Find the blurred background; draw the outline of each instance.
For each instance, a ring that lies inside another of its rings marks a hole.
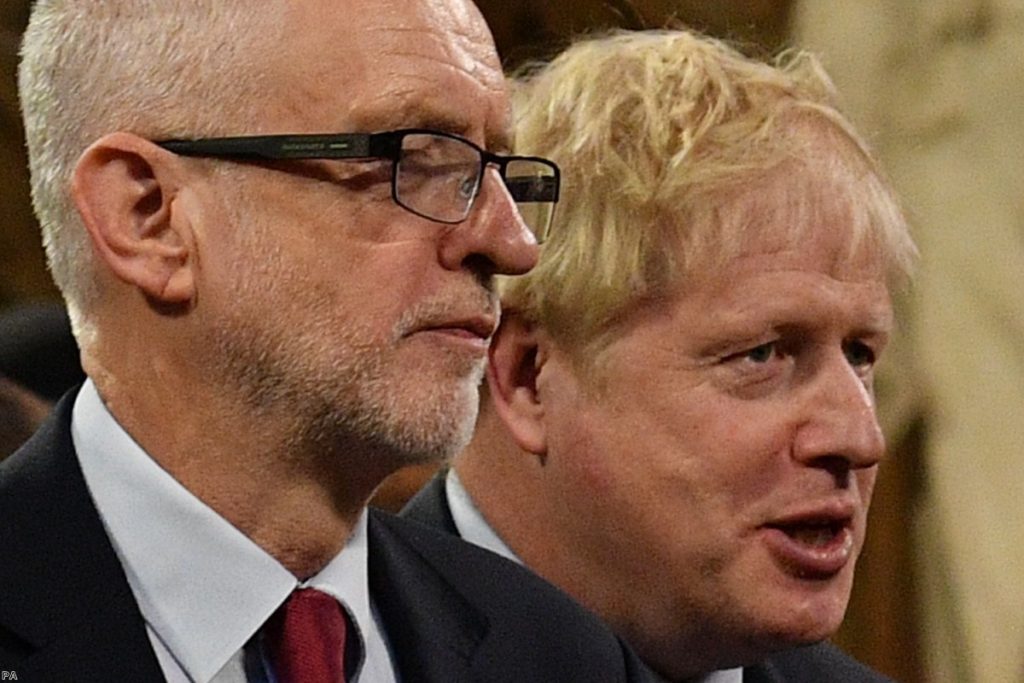
[[[891,451],[878,483],[866,551],[860,563],[853,604],[837,642],[857,657],[904,683],[1024,682],[1024,466],[1024,0],[573,0],[476,0],[489,21],[507,67],[552,55],[574,35],[615,27],[656,28],[672,20],[735,42],[747,53],[765,55],[787,46],[807,47],[820,54],[844,98],[846,111],[873,143],[905,201],[922,254],[916,285],[898,301],[902,325],[879,384],[879,403]],[[26,166],[15,88],[17,45],[28,15],[29,0],[4,0],[0,6],[0,342],[52,325],[67,333],[52,313],[59,298],[49,279],[29,201]],[[57,368],[75,353],[64,345],[41,360],[0,360],[0,429],[13,420],[2,378],[38,366]],[[378,505],[395,508],[430,473],[421,469],[396,475],[378,498]],[[21,400],[26,423],[41,415],[41,404]]]

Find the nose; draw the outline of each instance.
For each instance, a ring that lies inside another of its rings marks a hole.
[[[515,203],[496,169],[488,168],[485,172],[479,194],[466,221],[457,225],[443,237],[440,247],[440,256],[443,267],[454,270],[468,268],[486,276],[497,274],[517,275],[527,272],[536,264],[539,252],[536,239],[523,220]]]
[[[873,392],[840,352],[829,363],[827,368],[813,380],[806,401],[807,409],[806,418],[799,428],[794,445],[794,457],[807,465],[844,471],[871,467],[878,464],[885,452],[885,440],[877,418]]]

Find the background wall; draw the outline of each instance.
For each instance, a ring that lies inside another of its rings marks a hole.
[[[29,3],[25,0],[3,0],[0,4],[0,307],[33,298],[57,296],[45,270],[43,253],[29,199],[28,183],[22,130],[16,92],[17,51],[21,33],[27,21]]]

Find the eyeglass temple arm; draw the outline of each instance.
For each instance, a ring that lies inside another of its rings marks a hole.
[[[363,134],[345,135],[287,135],[213,138],[192,140],[166,140],[155,143],[169,151],[185,156],[202,156],[273,159],[300,159],[363,158],[371,156],[371,136]]]

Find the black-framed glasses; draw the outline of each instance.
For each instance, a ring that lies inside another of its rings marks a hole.
[[[179,155],[255,160],[348,159],[378,158],[392,160],[391,183],[392,198],[398,205],[414,214],[437,222],[453,224],[466,220],[479,193],[485,169],[489,164],[496,167],[525,222],[540,243],[546,238],[559,194],[560,172],[555,162],[539,157],[494,154],[457,135],[426,129],[403,129],[378,133],[304,134],[165,140],[155,142],[160,146]]]

